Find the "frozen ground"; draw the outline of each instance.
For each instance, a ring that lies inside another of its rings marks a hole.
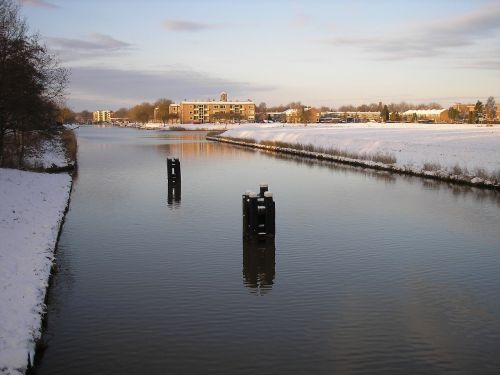
[[[227,130],[222,136],[241,138],[251,138],[259,142],[265,140],[292,143],[311,144],[318,147],[332,148],[362,154],[374,154],[381,153],[393,155],[397,160],[395,166],[401,168],[410,168],[414,170],[428,169],[430,164],[434,164],[434,168],[451,173],[459,167],[465,175],[478,175],[482,170],[490,176],[496,176],[500,180],[500,126],[487,127],[474,125],[436,124],[391,124],[366,123],[364,124],[328,124],[308,125],[268,124],[250,124]]]
[[[0,341],[0,374],[22,374],[27,367],[28,352],[32,360],[35,347],[35,340],[40,337],[41,315],[45,308],[44,299],[49,276],[54,257],[54,250],[60,226],[69,197],[71,182],[71,175],[64,173],[58,174],[36,173],[11,169],[0,169]]]
[[[26,157],[25,160],[26,165],[29,165],[36,168],[65,167],[68,163],[65,153],[63,142],[59,136],[50,139],[44,140],[41,144],[36,153],[34,153]]]

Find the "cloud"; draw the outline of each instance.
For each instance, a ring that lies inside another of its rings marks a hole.
[[[407,31],[396,32],[388,36],[348,38],[342,37],[327,39],[322,42],[338,46],[347,46],[360,49],[366,52],[390,59],[405,59],[423,57],[430,57],[444,54],[450,50],[475,45],[486,37],[494,35],[500,28],[500,4],[490,4],[470,13],[432,22],[427,22],[411,28]]]
[[[60,7],[56,5],[51,3],[44,0],[19,0],[19,2],[23,5],[29,6],[42,8],[53,9],[59,8]]]
[[[219,24],[201,23],[197,22],[178,20],[165,20],[163,23],[163,27],[169,31],[188,32],[194,32],[213,29],[221,28],[223,26]]]
[[[97,33],[91,33],[87,39],[64,38],[58,37],[48,38],[47,40],[51,49],[58,53],[62,60],[67,61],[78,60],[100,56],[114,54],[118,52],[123,52],[131,48],[132,44],[118,40],[108,35]]]
[[[236,82],[221,78],[212,77],[208,74],[187,70],[149,71],[124,70],[107,68],[91,67],[72,67],[69,89],[70,93],[70,103],[76,109],[129,106],[144,101],[153,101],[162,97],[168,97],[174,100],[204,98],[213,97],[222,91],[226,91],[234,98],[247,99],[257,92],[268,91],[274,88],[267,86],[259,86],[246,82]]]
[[[293,17],[290,23],[290,25],[294,28],[303,28],[307,26],[312,23],[313,20],[312,17],[302,12],[297,12]]]

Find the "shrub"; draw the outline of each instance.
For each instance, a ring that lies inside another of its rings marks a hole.
[[[423,166],[423,170],[428,171],[437,171],[441,169],[441,165],[439,163],[431,162],[425,162]]]

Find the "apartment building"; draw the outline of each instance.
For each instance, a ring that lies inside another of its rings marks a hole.
[[[109,110],[99,110],[93,112],[93,121],[94,123],[111,122],[111,111]]]
[[[183,101],[179,104],[172,104],[170,107],[170,113],[176,113],[183,124],[193,123],[198,124],[220,122],[235,122],[246,121],[251,122],[255,121],[255,112],[256,106],[251,100],[243,101],[229,101],[226,92],[220,94],[220,100],[196,101]]]

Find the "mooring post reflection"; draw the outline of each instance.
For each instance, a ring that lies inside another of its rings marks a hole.
[[[181,185],[180,181],[177,183],[171,183],[169,180],[168,185],[168,195],[167,199],[168,205],[172,205],[174,203],[180,203],[181,199]]]
[[[256,294],[262,294],[271,289],[274,282],[275,274],[275,240],[272,238],[261,241],[253,241],[243,240],[243,270],[244,284],[249,288],[254,289]]]

